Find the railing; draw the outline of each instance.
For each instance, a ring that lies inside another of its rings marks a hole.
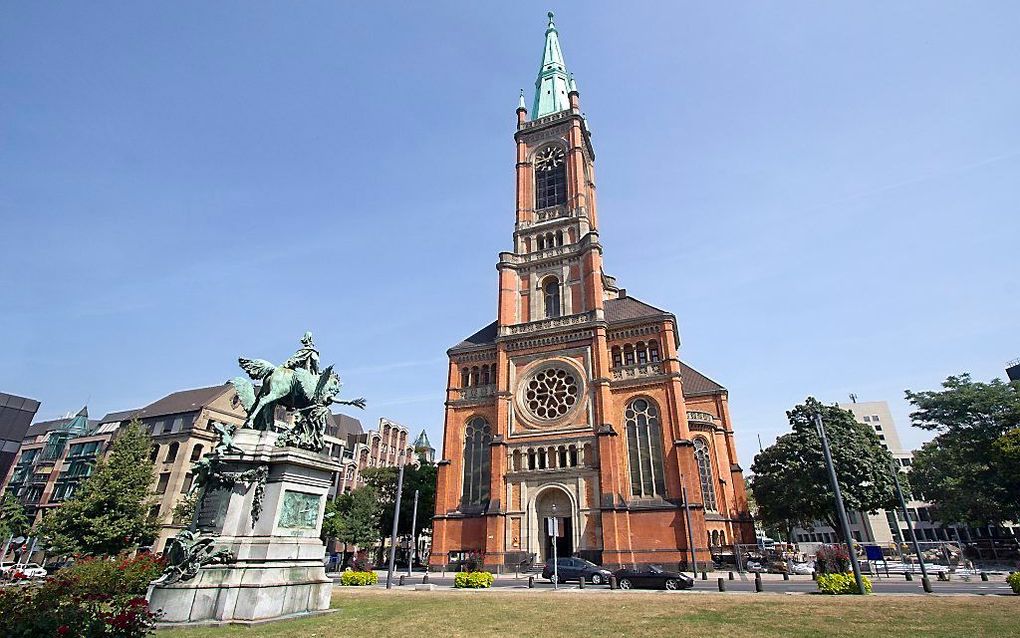
[[[570,315],[546,319],[532,322],[500,327],[500,336],[524,334],[541,331],[552,328],[565,327],[588,323],[595,320],[596,315],[594,311],[592,312]]]
[[[709,424],[714,424],[714,416],[709,413],[701,411],[687,411],[687,420],[690,422],[697,422]]]
[[[481,399],[493,396],[496,394],[496,384],[486,384],[488,385],[472,386],[459,389],[461,400],[470,400]]]
[[[620,366],[612,369],[613,380],[622,380],[646,377],[662,374],[662,367],[661,362],[650,362],[648,363],[643,363]]]

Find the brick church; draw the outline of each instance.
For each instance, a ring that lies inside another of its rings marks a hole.
[[[551,13],[531,111],[522,97],[516,116],[516,213],[512,251],[498,254],[498,319],[450,349],[443,454],[439,466],[431,564],[436,568],[474,552],[483,554],[486,569],[505,570],[533,554],[538,562],[550,558],[554,542],[560,556],[578,555],[610,567],[639,564],[688,567],[693,552],[698,562],[732,552],[733,543],[755,543],[727,405],[727,390],[680,360],[676,316],[631,296],[603,269],[594,174],[594,151],[573,78],[567,72]],[[559,518],[558,535],[549,536],[545,518]]]

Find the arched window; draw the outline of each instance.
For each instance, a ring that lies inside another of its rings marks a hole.
[[[464,367],[461,371],[461,387],[468,387],[470,383],[470,371],[468,367]]]
[[[158,457],[160,446],[158,445],[153,445],[151,449],[150,456],[150,461],[155,462]]]
[[[165,462],[171,462],[175,461],[179,448],[179,442],[174,442],[169,445],[164,461]]]
[[[545,308],[545,317],[550,318],[559,317],[561,313],[560,308],[560,293],[558,280],[553,277],[549,277],[543,284],[543,293]]]
[[[534,450],[529,450],[527,455],[528,459],[528,469],[533,470],[537,469],[536,454]]]
[[[658,362],[660,359],[658,344],[656,341],[650,341],[648,344],[649,360],[652,362]]]
[[[545,240],[543,235],[539,235],[537,238],[537,250],[541,250],[545,249]]]
[[[192,462],[196,462],[201,458],[203,451],[204,447],[200,444],[194,447],[191,454],[190,459]]]
[[[612,363],[613,367],[618,367],[622,366],[622,354],[621,350],[619,346],[613,346],[612,351]]]
[[[638,497],[665,496],[662,441],[661,430],[657,407],[648,399],[638,398],[630,402],[625,411],[625,415],[632,495]]]
[[[483,365],[481,369],[481,385],[490,385],[490,369],[488,365]]]
[[[556,241],[556,246],[562,246],[563,244],[563,234],[562,230],[558,230],[556,233],[555,237]]]
[[[645,364],[648,360],[644,342],[639,342],[636,344],[637,362],[640,364]]]
[[[632,365],[635,363],[634,350],[633,346],[630,344],[626,344],[624,347],[624,365]]]
[[[489,500],[490,448],[492,437],[491,428],[482,417],[474,417],[468,422],[465,433],[465,442],[463,459],[464,467],[464,474],[462,498],[463,505],[468,506],[484,505]]]
[[[717,511],[717,504],[712,475],[710,451],[707,443],[701,438],[694,439],[694,453],[698,468],[704,505],[705,509],[709,511]]]
[[[477,386],[479,383],[479,368],[475,365],[471,370],[471,377],[470,381],[472,386]]]
[[[541,209],[566,203],[566,188],[565,151],[559,145],[551,145],[542,149],[536,154],[534,163],[535,167],[536,200],[535,209]]]

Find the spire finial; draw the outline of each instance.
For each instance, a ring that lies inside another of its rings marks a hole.
[[[555,30],[554,17],[554,13],[550,10],[547,15],[548,17],[548,21],[547,30]]]
[[[570,92],[577,92],[577,87],[576,82],[574,78],[574,73],[569,73],[568,90]]]
[[[524,89],[522,88],[520,89],[519,104],[518,109],[527,109],[525,100],[525,96]]]

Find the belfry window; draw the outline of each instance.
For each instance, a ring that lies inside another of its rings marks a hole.
[[[634,497],[665,496],[661,427],[657,408],[650,400],[638,398],[630,402],[625,411],[625,419],[627,434],[628,456],[630,467],[631,492]]]
[[[489,500],[490,446],[492,439],[491,428],[482,417],[474,417],[468,422],[465,432],[465,442],[463,460],[464,467],[462,501],[463,506],[472,506],[483,505]]]
[[[560,146],[552,145],[541,150],[535,155],[536,210],[564,204],[566,200],[565,152]]]
[[[694,452],[699,474],[704,505],[705,509],[709,511],[717,511],[717,504],[713,481],[711,465],[710,451],[707,444],[703,438],[696,438],[694,441]]]
[[[560,289],[558,280],[552,277],[543,282],[543,293],[545,313],[545,317],[550,318],[558,317],[561,315],[560,300]]]

